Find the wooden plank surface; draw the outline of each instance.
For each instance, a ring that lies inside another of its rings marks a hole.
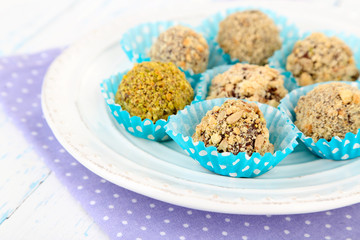
[[[88,239],[103,239],[109,239],[98,227],[88,215],[84,212],[79,203],[75,201],[67,190],[57,179],[52,172],[44,182],[38,186],[37,190],[22,204],[20,208],[15,211],[11,217],[0,225],[0,239],[19,240],[28,239],[49,239],[53,240]]]
[[[27,199],[48,176],[51,170],[47,168],[26,140],[22,136],[21,132],[12,124],[10,119],[3,114],[0,114],[0,127],[2,134],[0,134],[0,214],[0,224],[11,216],[16,209]],[[12,134],[3,134],[7,132]]]

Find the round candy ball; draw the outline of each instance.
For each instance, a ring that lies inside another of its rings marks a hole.
[[[316,87],[305,95],[300,98],[295,108],[296,118],[295,124],[307,137],[311,137],[315,142],[323,138],[330,142],[332,137],[337,136],[340,138],[344,138],[347,132],[353,132],[355,135],[360,127],[360,90],[357,88],[345,83],[337,82],[320,85]]]
[[[343,41],[336,37],[329,37],[321,33],[313,33],[303,40],[298,41],[295,45],[291,53],[287,59],[286,69],[292,72],[294,76],[297,80],[299,85],[302,86],[310,85],[316,83],[330,81],[355,81],[359,76],[359,71],[356,66],[352,51]]]
[[[220,22],[218,36],[217,40],[221,48],[230,55],[232,59],[237,59],[241,62],[245,61],[252,64],[263,65],[267,63],[269,57],[271,57],[277,49],[280,49],[281,45],[279,30],[272,19],[262,12],[257,10],[247,10],[249,11],[237,12],[230,15]]]
[[[155,122],[160,119],[167,120],[169,116],[177,113],[177,111],[182,109],[193,101],[194,93],[192,87],[186,79],[184,73],[179,70],[173,63],[143,62],[144,63],[137,64],[124,76],[118,88],[115,98],[115,102],[121,106],[123,110],[128,111],[131,116],[138,116],[143,120],[147,118]]]
[[[255,103],[248,103],[241,100],[228,100],[220,107],[216,106],[203,117],[199,125],[196,126],[196,130],[193,136],[193,141],[200,141],[204,142],[205,146],[215,146],[218,152],[230,152],[236,155],[240,152],[245,152],[251,156],[255,151],[263,155],[267,152],[273,153],[274,147],[269,140],[269,132],[266,126],[266,121],[261,111]]]
[[[234,65],[228,70],[223,73],[216,76],[212,80],[207,99],[231,97],[264,103],[275,107],[279,105],[280,101],[288,92],[284,86],[284,78],[278,70],[269,67],[238,63]]]
[[[179,25],[172,27],[160,34],[160,35],[150,49],[149,54],[152,61],[168,62],[172,62],[179,67],[186,71],[191,71],[196,74],[201,73],[205,71],[207,67],[209,58],[209,49],[208,45],[206,41],[202,35],[197,33],[190,28]]]

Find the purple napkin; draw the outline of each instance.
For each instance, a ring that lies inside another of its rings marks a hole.
[[[143,196],[108,182],[94,174],[80,164],[64,150],[54,137],[42,114],[40,99],[41,87],[44,75],[50,63],[60,54],[61,50],[55,49],[35,54],[0,58],[0,100],[9,115],[13,117],[14,121],[29,141],[43,157],[45,162],[56,174],[60,180],[93,218],[96,222],[111,239],[244,239],[337,239],[360,239],[360,204],[329,211],[309,214],[272,216],[260,216],[221,214],[190,209],[169,204]]]

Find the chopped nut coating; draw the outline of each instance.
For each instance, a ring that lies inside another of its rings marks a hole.
[[[294,76],[297,80],[299,85],[303,86],[321,82],[332,81],[355,81],[359,76],[359,71],[356,66],[352,51],[343,41],[336,37],[328,37],[321,33],[314,33],[303,40],[298,41],[295,45],[291,54],[288,56],[287,61],[286,69],[292,72]]]
[[[324,137],[328,141],[330,141],[332,137],[337,136],[341,138],[345,137],[346,133],[351,132],[356,134],[360,126],[360,90],[345,83],[338,82],[320,85],[316,87],[305,95],[300,98],[295,108],[296,118],[295,125],[307,136],[313,138],[314,142]]]
[[[121,106],[123,110],[125,110],[129,112],[131,116],[138,116],[143,120],[147,118],[155,122],[160,119],[166,120],[170,115],[178,113],[176,111],[183,109],[186,105],[190,104],[193,99],[194,93],[192,87],[186,79],[184,73],[179,70],[173,63],[146,62],[137,64],[123,77],[115,97],[115,102]]]
[[[275,69],[265,66],[261,66],[237,63],[225,72],[214,77],[212,81],[207,99],[221,98],[228,97],[232,97],[265,103],[275,107],[279,104],[280,100],[289,92],[284,87],[284,83],[283,76]]]
[[[194,141],[203,141],[206,146],[213,146],[217,147],[218,152],[231,152],[236,155],[240,152],[245,152],[249,155],[251,155],[255,152],[259,152],[262,156],[267,152],[273,153],[274,147],[269,141],[269,132],[266,126],[266,122],[261,111],[255,103],[248,103],[241,100],[228,100],[220,107],[215,107],[206,114],[201,121],[201,123],[196,127],[196,131],[193,136]]]
[[[203,36],[197,33],[190,28],[178,25],[170,28],[161,34],[156,41],[152,46],[149,53],[150,58],[154,61],[167,62],[172,62],[176,65],[184,70],[192,70],[195,74],[200,73],[205,71],[207,67],[209,56],[209,48],[207,43]]]
[[[241,62],[245,61],[254,64],[263,65],[267,63],[269,57],[271,57],[275,51],[281,47],[281,43],[279,31],[273,20],[261,11],[255,10],[247,10],[249,11],[237,12],[232,14],[225,18],[219,25],[218,40],[220,47],[234,59],[237,59]]]

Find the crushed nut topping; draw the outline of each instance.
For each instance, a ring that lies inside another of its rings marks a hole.
[[[280,72],[267,66],[261,66],[239,63],[234,65],[227,71],[214,77],[212,81],[207,99],[232,97],[265,103],[275,107],[279,105],[280,101],[288,92],[284,87],[284,80]]]
[[[228,100],[220,107],[215,107],[206,114],[196,128],[196,131],[193,136],[194,141],[203,141],[206,146],[213,146],[217,147],[218,152],[231,152],[236,155],[240,152],[245,152],[249,155],[252,155],[255,151],[263,155],[267,152],[273,153],[274,147],[269,140],[269,132],[266,126],[266,121],[262,113],[256,104],[252,103],[248,103],[241,100]]]
[[[154,61],[167,62],[172,62],[176,65],[184,70],[192,70],[195,74],[200,73],[205,71],[207,67],[209,56],[209,49],[208,45],[206,41],[202,35],[197,33],[191,29],[183,26],[179,25],[172,27],[160,34],[160,35],[156,41],[152,46],[149,53],[150,58]]]
[[[219,25],[218,40],[220,47],[234,59],[237,59],[241,62],[245,61],[253,64],[264,65],[277,49],[280,49],[281,45],[279,30],[273,20],[261,11],[255,10],[247,10],[249,11],[237,12],[232,14],[225,18]]]
[[[359,75],[359,71],[356,66],[352,51],[343,41],[336,37],[328,37],[321,33],[313,33],[303,40],[298,41],[295,45],[292,52],[287,59],[286,69],[292,72],[294,76],[298,81],[299,85],[304,86],[320,82],[333,81],[353,81],[358,79]]]
[[[337,136],[341,138],[345,137],[346,133],[351,132],[356,134],[360,126],[360,90],[348,84],[338,82],[340,83],[334,83],[324,84],[316,87],[305,95],[300,98],[295,108],[296,118],[295,125],[307,136],[313,138],[314,142],[324,137],[328,141],[330,141],[332,137]]]
[[[124,76],[118,88],[115,98],[115,102],[121,106],[123,110],[128,111],[131,116],[138,116],[143,120],[147,118],[155,122],[160,119],[167,119],[170,115],[178,113],[176,111],[183,109],[186,105],[190,104],[193,99],[194,93],[192,87],[186,79],[184,73],[179,70],[173,63],[143,62],[144,63],[137,64]]]

